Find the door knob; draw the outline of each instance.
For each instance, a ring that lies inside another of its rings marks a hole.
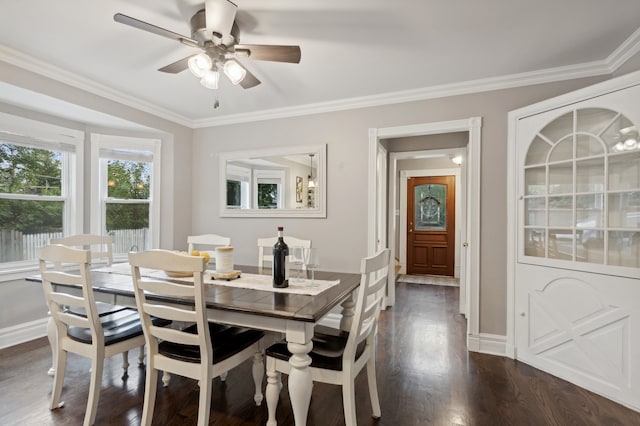
[[[465,248],[469,246],[469,243],[468,242],[464,242],[463,244],[463,248],[464,246]]]
[[[408,232],[411,233],[414,231],[411,229],[409,229]]]

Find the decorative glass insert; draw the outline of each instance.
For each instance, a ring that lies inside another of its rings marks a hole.
[[[640,267],[640,165],[640,140],[637,127],[627,118],[618,112],[600,108],[585,108],[566,113],[549,123],[532,138],[525,160],[523,174],[523,250],[525,256],[604,265]]]
[[[414,215],[414,230],[446,230],[446,213],[447,207],[446,203],[447,189],[446,185],[438,184],[425,184],[414,187],[414,204],[415,208]]]

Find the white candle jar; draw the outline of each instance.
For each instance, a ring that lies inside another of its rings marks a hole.
[[[225,246],[223,247],[216,247],[215,252],[215,269],[217,273],[228,273],[233,271],[234,262],[233,259],[233,247],[229,246]]]

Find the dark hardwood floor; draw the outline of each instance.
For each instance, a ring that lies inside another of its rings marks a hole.
[[[382,314],[378,347],[378,381],[382,410],[382,419],[372,420],[365,371],[357,379],[356,396],[358,424],[383,426],[444,425],[640,425],[640,414],[526,365],[506,358],[467,352],[465,346],[465,321],[457,312],[459,288],[404,284],[398,286],[396,306]],[[0,425],[78,425],[82,423],[86,404],[89,376],[89,361],[70,354],[63,394],[64,408],[53,411],[48,410],[52,379],[46,374],[51,362],[47,340],[43,338],[0,351]],[[101,396],[96,421],[97,425],[139,425],[144,389],[144,370],[136,367],[136,351],[130,355],[129,379],[121,381],[121,358],[117,356],[106,361]],[[230,372],[226,384],[215,379],[210,424],[219,425],[264,425],[266,421],[266,404],[256,408],[253,402],[253,385],[250,362]],[[195,381],[174,376],[170,386],[158,390],[154,424],[164,425],[196,424],[198,388]],[[341,392],[337,386],[314,384],[308,424],[320,426],[343,425]],[[277,415],[280,425],[293,425],[285,378]]]

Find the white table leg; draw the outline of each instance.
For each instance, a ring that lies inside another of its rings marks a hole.
[[[355,303],[353,297],[353,293],[351,293],[345,300],[341,305],[343,307],[342,312],[342,317],[340,323],[340,329],[343,331],[350,331],[353,319],[355,312]]]
[[[53,317],[49,316],[47,327],[47,336],[49,341],[52,354],[52,366],[48,371],[48,375],[55,376],[57,361],[57,331]]]
[[[287,346],[292,355],[289,361],[292,367],[290,372],[288,384],[291,404],[294,414],[295,426],[304,426],[306,423],[310,402],[313,384],[311,372],[308,367],[311,363],[311,359],[308,354],[312,348],[312,342],[309,341],[305,344],[301,344],[292,342],[288,342]]]

